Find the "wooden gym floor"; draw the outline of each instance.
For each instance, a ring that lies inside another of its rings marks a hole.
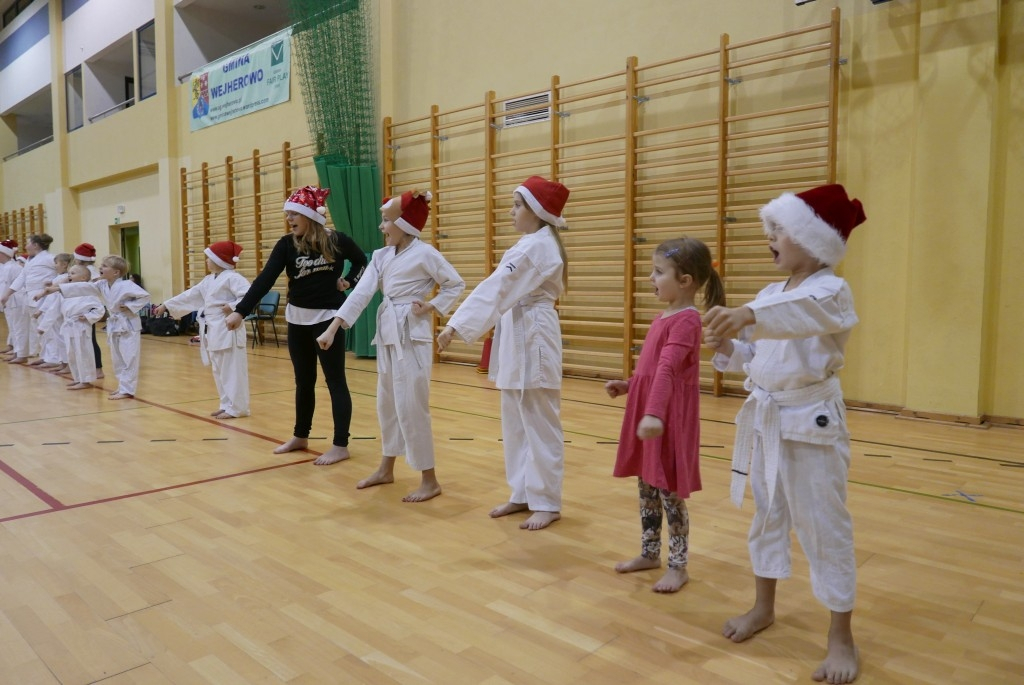
[[[702,490],[691,501],[690,583],[674,596],[652,593],[659,571],[617,576],[612,565],[639,552],[639,527],[634,480],[610,477],[624,402],[609,400],[598,382],[567,379],[562,395],[567,447],[563,520],[540,532],[521,531],[522,515],[492,520],[488,509],[506,499],[496,390],[470,367],[435,366],[431,403],[443,496],[419,505],[399,502],[419,478],[400,460],[396,484],[359,491],[353,485],[378,465],[380,444],[374,406],[375,362],[349,357],[349,381],[354,397],[352,460],[325,468],[309,463],[330,441],[329,398],[321,387],[311,452],[275,456],[270,451],[292,431],[293,382],[286,350],[264,345],[249,353],[254,416],[227,422],[208,418],[217,403],[212,378],[187,338],[143,338],[139,399],[108,402],[105,390],[65,392],[63,380],[27,367],[0,365],[3,427],[0,452],[0,684],[65,684],[310,683],[731,684],[806,683],[823,656],[828,614],[811,596],[805,561],[797,546],[794,577],[780,584],[776,625],[740,646],[719,635],[724,620],[749,608],[754,594],[745,541],[752,503],[737,511],[728,500],[729,464],[738,399],[703,396]],[[863,660],[859,683],[1021,683],[1024,672],[1024,432],[1010,428],[974,429],[895,419],[890,415],[852,411],[849,418],[854,438],[849,503],[854,516],[859,575],[854,627]]]

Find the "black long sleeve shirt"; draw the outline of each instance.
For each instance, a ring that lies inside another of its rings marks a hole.
[[[282,271],[286,272],[288,279],[287,301],[294,306],[310,309],[338,309],[344,301],[346,295],[337,289],[337,281],[342,276],[354,287],[364,272],[367,265],[367,259],[363,251],[347,234],[331,231],[334,254],[334,263],[327,262],[321,254],[304,255],[298,252],[291,234],[286,234],[277,242],[262,271],[254,280],[247,293],[235,308],[235,312],[245,316],[252,312],[262,298],[273,286]],[[349,271],[343,274],[345,259],[350,262]],[[315,226],[312,230],[322,230]]]

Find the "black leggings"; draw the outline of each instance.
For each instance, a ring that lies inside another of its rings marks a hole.
[[[287,333],[288,348],[293,366],[296,386],[295,396],[296,414],[294,437],[309,438],[315,407],[315,388],[317,377],[317,360],[322,368],[331,397],[334,425],[333,445],[347,447],[352,413],[352,402],[345,375],[345,331],[339,327],[332,346],[327,350],[321,350],[315,339],[329,327],[331,320],[311,325],[288,324]]]
[[[97,341],[96,326],[94,323],[92,326],[92,343],[94,354],[96,370],[102,370],[102,360],[100,348]]]

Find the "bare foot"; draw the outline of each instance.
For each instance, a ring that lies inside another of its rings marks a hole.
[[[647,570],[657,568],[661,566],[661,559],[650,559],[642,555],[627,561],[620,562],[613,567],[617,573],[628,573],[643,570]]]
[[[116,392],[109,395],[107,399],[114,400],[130,399],[134,398],[134,395],[129,393],[118,393]]]
[[[80,382],[78,383],[74,383],[67,386],[67,390],[80,390],[93,387],[90,383]]]
[[[519,527],[526,530],[540,530],[547,527],[556,521],[560,520],[560,512],[537,511],[533,513],[525,522],[521,523]]]
[[[11,345],[7,345],[3,350],[0,350],[0,354],[5,354],[9,353],[13,351],[13,347]]]
[[[222,420],[229,420],[239,418],[225,411],[218,414],[215,418]]]
[[[443,493],[440,485],[436,483],[430,483],[422,484],[415,490],[407,494],[402,500],[404,502],[421,502],[429,500]]]
[[[722,634],[734,642],[738,643],[746,640],[770,626],[774,621],[774,612],[761,613],[756,607],[745,614],[729,619],[724,626]]]
[[[60,367],[62,365],[59,363],[47,363],[39,364],[39,369],[50,370]]]
[[[361,480],[357,483],[357,489],[363,489],[377,485],[390,484],[394,483],[394,477],[392,473],[379,469],[368,477]]]
[[[489,512],[489,516],[492,518],[496,518],[528,510],[528,505],[525,503],[519,503],[507,502],[496,507]]]
[[[859,669],[859,652],[854,644],[830,639],[826,658],[812,675],[812,679],[819,682],[826,682],[832,684],[839,684],[852,683],[858,675]]]
[[[28,366],[41,366],[45,364],[46,363],[42,358],[38,358],[34,360],[27,363]]]
[[[210,413],[211,418],[212,417],[216,417],[223,413],[224,411],[223,409],[219,409]]]
[[[688,574],[685,568],[675,569],[669,568],[660,580],[656,582],[652,588],[654,592],[663,593],[671,593],[678,592],[689,580]]]
[[[331,449],[321,455],[314,461],[314,465],[330,465],[350,458],[350,454],[348,448],[343,446],[332,445]]]
[[[16,357],[7,360],[7,363],[14,364],[24,364],[28,361],[26,357]]]
[[[69,369],[68,365],[64,364],[60,364],[54,368],[49,370],[49,373],[55,374],[59,374],[63,373]]]
[[[306,449],[308,446],[308,439],[304,438],[292,437],[290,440],[274,449],[273,454],[281,454],[293,451]]]

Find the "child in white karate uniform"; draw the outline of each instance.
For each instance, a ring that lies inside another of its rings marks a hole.
[[[60,320],[60,330],[63,340],[72,381],[68,386],[68,390],[79,390],[92,387],[92,383],[97,379],[95,361],[92,349],[91,332],[94,324],[103,317],[105,310],[98,286],[90,281],[91,274],[87,266],[75,265],[68,270],[68,281],[58,286],[59,292],[50,296],[59,302],[60,317],[55,316],[52,312],[45,315],[53,321]]]
[[[860,201],[850,199],[841,185],[831,184],[796,194],[786,193],[761,208],[761,217],[777,269],[790,273],[788,280],[767,285],[746,307],[715,307],[705,315],[705,343],[718,352],[712,360],[716,370],[747,372],[750,394],[736,418],[737,434],[733,455],[731,496],[737,507],[742,503],[748,473],[756,508],[748,538],[757,596],[752,610],[727,621],[722,633],[734,642],[742,642],[774,623],[776,581],[791,574],[790,536],[793,529],[808,559],[813,593],[831,612],[826,659],[812,675],[813,680],[848,684],[858,676],[858,657],[851,626],[856,576],[852,522],[846,503],[850,449],[843,397],[837,373],[843,366],[845,345],[857,320],[849,285],[832,270],[844,257],[849,233],[866,219]]]
[[[162,316],[165,310],[176,319],[195,311],[199,312],[200,353],[204,364],[211,366],[219,397],[219,408],[210,415],[221,420],[248,416],[250,412],[250,398],[246,346],[246,334],[243,326],[230,331],[224,322],[248,291],[251,283],[235,269],[243,247],[231,241],[219,241],[204,249],[208,274],[200,283],[154,308],[153,316]]]
[[[140,365],[141,321],[138,312],[150,302],[150,295],[140,287],[124,277],[128,274],[128,263],[121,256],[111,255],[104,258],[100,265],[99,289],[108,313],[106,328],[109,346],[119,387],[109,395],[109,399],[116,400],[132,398],[136,395]]]
[[[21,271],[21,265],[15,258],[18,246],[18,242],[12,239],[0,241],[0,294],[6,293]],[[23,305],[20,293],[13,293],[5,303],[0,303],[0,309],[4,314],[7,324],[8,333],[5,348],[0,354],[4,355],[3,361],[8,361],[15,358],[15,350],[13,342],[15,338],[15,329],[20,319],[20,313],[18,309]]]
[[[452,265],[432,246],[421,241],[418,236],[426,224],[431,194],[408,191],[398,198],[386,198],[381,209],[383,217],[381,229],[385,236],[385,247],[375,251],[365,274],[339,310],[327,330],[316,339],[322,349],[329,349],[339,327],[349,329],[378,289],[385,295],[378,310],[375,338],[378,374],[377,408],[382,434],[383,458],[377,471],[357,484],[359,489],[394,482],[394,465],[397,456],[403,454],[411,467],[421,472],[421,485],[402,499],[406,502],[422,502],[441,494],[441,487],[436,477],[433,440],[429,407],[429,387],[432,363],[432,310],[445,315],[455,303],[466,285]],[[435,284],[440,291],[430,300]]]
[[[42,369],[53,370],[58,372],[65,368],[67,363],[67,354],[61,330],[62,317],[61,312],[61,298],[59,294],[59,285],[69,281],[68,270],[73,258],[69,253],[60,253],[53,258],[57,276],[41,291],[33,294],[32,298],[40,303],[35,315],[36,324],[40,332],[40,347],[41,351],[39,359],[30,363]]]
[[[40,337],[33,318],[39,303],[31,297],[44,288],[46,283],[51,282],[56,274],[53,255],[47,251],[53,239],[49,235],[42,233],[29,237],[26,247],[29,256],[19,274],[0,297],[0,306],[6,306],[8,300],[20,292],[23,306],[16,309],[18,316],[13,332],[14,358],[8,359],[9,363],[20,364],[27,363],[29,358],[38,356]]]
[[[491,510],[490,516],[495,518],[529,510],[532,515],[519,527],[537,531],[560,519],[565,440],[560,420],[560,393],[562,373],[562,350],[559,317],[554,305],[567,285],[567,258],[557,230],[566,227],[561,214],[570,192],[565,186],[533,175],[514,191],[511,215],[515,230],[523,235],[504,255],[497,268],[465,299],[436,340],[443,351],[456,333],[466,342],[473,342],[495,327],[488,375],[501,391],[502,430],[507,480],[512,491],[509,500]]]

